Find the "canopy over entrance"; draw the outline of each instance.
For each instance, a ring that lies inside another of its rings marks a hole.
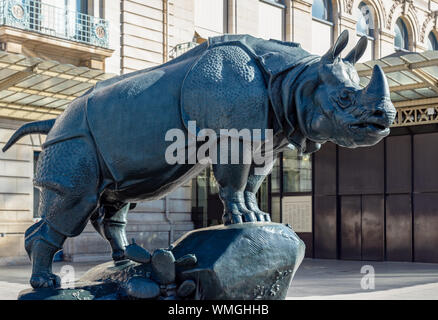
[[[0,117],[12,118],[29,121],[48,119],[57,117],[68,105],[73,100],[82,94],[96,83],[102,80],[108,79],[116,75],[97,70],[91,69],[85,67],[78,67],[68,64],[60,64],[59,62],[47,60],[10,53],[0,51]]]
[[[397,115],[392,127],[407,126],[438,123],[438,51],[427,51],[419,53],[399,52],[383,58],[363,63],[356,64],[362,86],[366,86],[370,80],[372,72],[373,66],[377,64],[382,67],[387,77],[390,88],[391,98],[397,110]]]
[[[56,117],[66,108],[71,101],[82,94],[96,83],[116,75],[84,67],[78,67],[68,64],[10,53],[0,51],[0,117],[6,117],[29,121],[48,119]],[[356,64],[362,86],[366,86],[370,80],[373,66],[377,64],[381,66],[387,76],[393,102],[397,109],[397,114],[393,127],[438,123],[438,51],[428,51],[420,53],[411,53],[401,52],[376,60]]]

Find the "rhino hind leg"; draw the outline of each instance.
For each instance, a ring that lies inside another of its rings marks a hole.
[[[25,235],[25,248],[32,262],[32,276],[30,280],[31,286],[35,288],[46,287],[59,287],[61,282],[60,278],[52,273],[52,261],[57,251],[61,250],[66,237],[55,230],[43,219],[26,230]]]
[[[56,287],[60,285],[60,279],[52,273],[52,264],[55,253],[62,248],[63,244],[67,237],[73,237],[79,235],[83,230],[92,214],[97,207],[98,195],[99,167],[92,142],[83,138],[79,138],[61,142],[44,148],[39,157],[34,183],[40,188],[39,211],[42,220],[28,229],[25,235],[25,248],[32,262],[32,276],[30,282],[33,288],[48,287]]]
[[[118,261],[124,259],[125,247],[129,244],[127,240],[126,234],[127,214],[130,208],[130,203],[117,206],[104,205],[100,207],[98,216],[92,220],[92,224],[96,230],[100,233],[102,237],[108,241],[112,250],[112,257],[114,261]]]
[[[223,202],[224,208],[223,223],[227,225],[230,224],[246,222],[255,222],[256,218],[253,212],[249,210],[246,206],[244,198],[244,191],[247,181],[250,165],[242,164],[214,164],[213,169],[214,175],[219,185],[219,196]]]

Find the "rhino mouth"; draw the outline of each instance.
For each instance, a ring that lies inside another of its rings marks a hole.
[[[386,135],[389,133],[389,129],[387,126],[377,122],[372,122],[368,121],[366,122],[361,122],[353,124],[350,125],[350,128],[354,130],[364,130],[373,135],[377,135],[381,136],[382,135]]]

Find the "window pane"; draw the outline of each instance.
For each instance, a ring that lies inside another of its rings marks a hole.
[[[280,191],[280,162],[278,158],[274,165],[273,169],[271,173],[271,192],[274,193],[279,193]]]
[[[394,46],[397,48],[401,48],[403,45],[403,38],[402,33],[397,23],[395,26],[395,35]]]
[[[356,25],[356,29],[358,34],[365,35],[370,37],[374,37],[374,25],[372,9],[367,5],[363,2],[361,2],[358,7],[357,10],[357,18],[358,20]]]
[[[396,49],[410,50],[409,49],[409,45],[408,34],[406,26],[403,21],[399,18],[398,19],[394,28],[395,34],[394,45]]]
[[[280,206],[281,208],[280,197],[278,196],[272,196],[272,206],[271,219],[274,223],[275,222],[281,223]]]
[[[314,17],[322,20],[331,21],[331,14],[329,4],[330,3],[326,0],[314,0],[312,7],[312,16]]]
[[[269,212],[268,203],[269,194],[268,193],[268,179],[266,178],[263,182],[258,192],[258,197],[259,207],[262,211],[267,212]]]
[[[309,155],[298,155],[298,152],[295,150],[289,150],[284,152],[283,153],[283,192],[311,192],[312,180],[311,163],[311,159]]]
[[[437,40],[435,36],[432,32],[430,32],[428,38],[427,44],[428,46],[428,50],[438,50],[438,44]]]

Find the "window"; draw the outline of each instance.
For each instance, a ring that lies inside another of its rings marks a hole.
[[[368,40],[368,44],[365,52],[359,61],[359,62],[363,62],[375,59],[374,58],[374,32],[375,28],[374,21],[374,12],[371,6],[369,6],[364,2],[360,2],[358,7],[356,9],[356,14],[357,18],[356,29],[358,39],[363,36],[367,36]]]
[[[433,32],[430,32],[428,37],[427,44],[427,50],[438,50],[438,42],[436,38],[436,37]]]
[[[328,0],[314,0],[312,7],[312,16],[315,18],[326,21],[332,22],[332,13],[331,2]]]
[[[99,17],[102,19],[106,18],[105,17],[105,0],[99,0]]]
[[[283,193],[288,193],[311,192],[312,190],[312,180],[311,159],[309,155],[299,155],[297,150],[288,150],[283,153],[283,157],[282,161],[283,167]]]
[[[408,32],[405,24],[400,17],[396,20],[395,31],[394,47],[396,50],[403,51],[408,51],[409,49],[409,43]]]
[[[87,14],[88,12],[88,1],[86,0],[77,0],[76,3],[76,11],[78,11],[80,13]]]
[[[374,38],[374,22],[372,10],[368,5],[363,2],[361,2],[358,7],[357,10],[357,21],[356,28],[357,34],[362,36],[365,35],[369,37]]]

